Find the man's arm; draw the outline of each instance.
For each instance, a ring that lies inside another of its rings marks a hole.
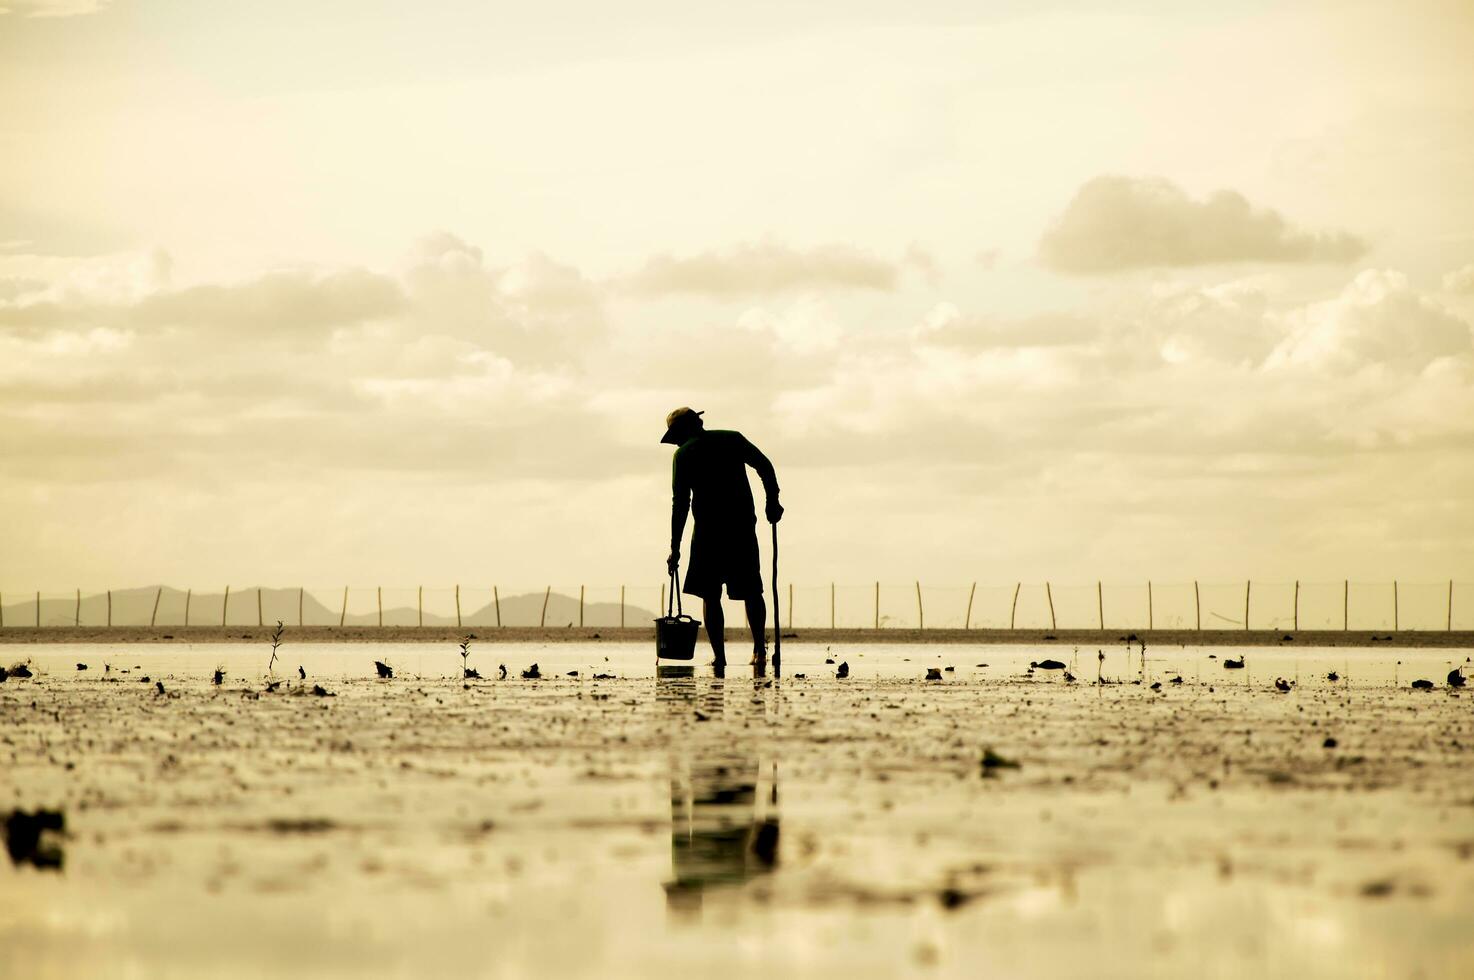
[[[690,508],[691,488],[681,465],[681,456],[678,450],[673,461],[672,493],[671,545],[667,568],[674,574],[679,563],[680,547],[685,525]]]
[[[779,488],[774,467],[769,459],[754,445],[744,438],[745,448],[744,462],[756,471],[763,485],[766,498],[766,516],[769,522],[776,524],[781,518],[784,510],[779,502]]]

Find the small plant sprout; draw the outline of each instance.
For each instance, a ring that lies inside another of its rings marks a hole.
[[[479,671],[468,667],[469,649],[471,638],[468,634],[461,639],[459,652],[463,662],[463,679],[480,679]]]
[[[274,668],[274,662],[277,657],[278,650],[284,630],[284,626],[282,621],[278,621],[271,637],[271,654],[268,666],[268,676],[272,675]]]

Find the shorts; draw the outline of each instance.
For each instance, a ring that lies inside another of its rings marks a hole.
[[[724,525],[720,523],[706,530],[698,519],[693,534],[690,562],[682,591],[686,594],[706,598],[720,595],[723,584],[730,599],[743,600],[763,597],[763,588],[755,524]]]

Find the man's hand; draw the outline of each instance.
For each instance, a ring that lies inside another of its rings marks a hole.
[[[775,524],[779,522],[784,512],[784,508],[780,504],[777,499],[771,499],[767,502],[766,509],[766,518],[770,524]]]
[[[680,557],[680,553],[678,548],[673,548],[671,551],[667,561],[668,573],[672,575],[676,574],[679,565]]]

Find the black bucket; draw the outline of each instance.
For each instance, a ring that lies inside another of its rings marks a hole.
[[[654,621],[656,626],[657,659],[674,660],[693,660],[700,622],[681,612],[679,588],[676,575],[672,572],[671,583],[671,596],[666,615]],[[672,615],[672,602],[675,607]]]

